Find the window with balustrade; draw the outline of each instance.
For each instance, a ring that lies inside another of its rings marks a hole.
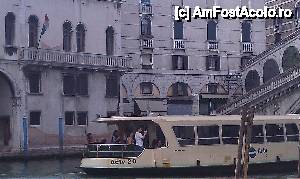
[[[114,30],[112,26],[109,26],[106,30],[106,55],[110,55],[110,56],[114,54]]]
[[[173,70],[188,70],[188,56],[178,55],[172,55],[172,64]]]
[[[70,52],[71,51],[72,41],[72,25],[70,21],[65,21],[63,25],[63,50],[67,52]]]
[[[151,20],[151,17],[148,15],[142,15],[141,20],[141,35],[144,36],[151,36],[151,22],[152,24]]]
[[[249,42],[247,43],[251,42],[251,21],[247,20],[246,20],[242,22],[242,26],[241,31],[242,29],[241,40],[243,42]]]
[[[34,47],[38,48],[38,29],[39,21],[37,17],[38,16],[32,15],[31,15],[28,20],[29,26],[29,47]]]
[[[206,70],[208,70],[219,71],[220,69],[220,56],[214,55],[210,55],[206,57]]]
[[[12,46],[14,42],[15,36],[15,17],[14,13],[10,12],[9,11],[5,17],[5,45],[8,46]]]
[[[77,52],[84,52],[85,50],[85,30],[86,32],[85,26],[81,23],[79,23],[76,28],[76,32],[77,46]]]

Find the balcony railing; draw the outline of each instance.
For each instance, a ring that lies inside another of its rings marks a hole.
[[[60,51],[40,49],[30,48],[22,48],[20,49],[19,50],[19,60],[22,60],[28,62],[39,62],[50,63],[54,65],[66,65],[68,64],[73,65],[94,66],[98,67],[96,66],[123,68],[132,68],[131,59],[129,58],[113,56],[108,56],[95,54],[83,53],[77,53]]]
[[[208,45],[207,43],[208,47],[208,50],[213,51],[217,51],[218,49],[218,42],[212,41],[208,41]]]
[[[173,42],[173,48],[176,49],[185,49],[185,41],[182,39],[174,39]]]
[[[253,43],[249,42],[242,42],[242,49],[243,53],[252,53],[253,51]]]
[[[141,39],[141,47],[144,48],[153,48],[153,39]]]
[[[297,67],[279,75],[268,82],[250,91],[246,94],[240,97],[228,104],[222,107],[218,110],[221,114],[229,114],[239,109],[244,106],[249,104],[255,100],[264,96],[265,95],[269,95],[271,91],[278,90],[284,90],[283,86],[284,86],[288,83],[294,83],[298,84],[299,83],[300,73],[300,68],[298,67]]]
[[[140,4],[140,13],[143,14],[152,14],[152,5],[150,4]]]

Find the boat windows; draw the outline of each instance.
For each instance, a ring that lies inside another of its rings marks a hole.
[[[220,144],[219,131],[219,127],[218,125],[215,125],[211,126],[199,126],[197,127],[198,139],[198,145],[207,145]]]
[[[116,144],[89,144],[86,149],[85,156],[85,157],[92,158],[122,158],[133,157],[137,157],[142,153],[144,149],[141,147],[136,145]]]
[[[267,142],[284,142],[284,135],[283,124],[266,124],[265,129],[266,127],[266,134]]]
[[[263,125],[253,125],[252,128],[252,134],[251,143],[257,143],[261,144],[264,143],[264,136],[263,129]]]
[[[194,126],[175,126],[174,125],[173,130],[175,134],[177,139],[180,146],[193,145],[195,145],[195,139]]]
[[[238,144],[239,132],[239,130],[240,126],[238,125],[223,125],[222,128],[222,138],[223,144]]]
[[[292,123],[290,124],[285,124],[286,130],[287,141],[299,141],[299,132],[298,128],[296,124],[292,124]]]

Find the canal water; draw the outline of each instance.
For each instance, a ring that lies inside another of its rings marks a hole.
[[[8,162],[0,161],[0,178],[6,178],[19,179],[23,178],[50,179],[91,179],[96,177],[89,176],[82,172],[78,167],[80,164],[80,158],[73,158],[75,159],[57,160],[49,160],[31,161],[26,163],[22,162]],[[255,176],[251,176],[248,178],[269,179],[281,179],[296,178],[296,174],[290,173],[292,174],[279,174]],[[110,177],[102,179],[137,179],[133,177],[128,177],[124,178],[120,177],[108,178]],[[229,177],[219,177],[223,179]],[[176,177],[176,179],[183,178],[181,177]],[[142,177],[137,178],[142,179]],[[158,179],[163,179],[162,177]],[[100,178],[102,177],[97,177]]]

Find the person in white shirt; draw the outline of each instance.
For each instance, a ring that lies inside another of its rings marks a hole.
[[[143,145],[143,141],[147,133],[147,131],[144,131],[144,134],[140,133],[142,132],[142,128],[140,128],[142,127],[138,128],[137,132],[135,133],[135,137],[136,145],[140,146],[141,147],[145,147]]]

